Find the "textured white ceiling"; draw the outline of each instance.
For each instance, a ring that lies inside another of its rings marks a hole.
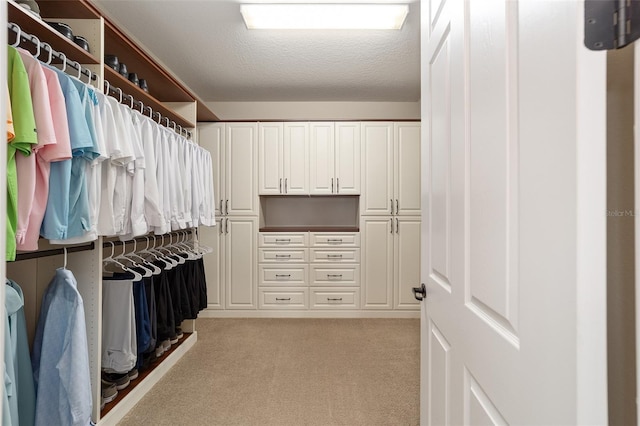
[[[412,102],[420,99],[420,58],[419,53],[420,25],[419,0],[385,2],[410,3],[410,12],[402,29],[397,31],[367,30],[350,31],[346,30],[319,31],[315,30],[247,30],[239,11],[240,0],[95,0],[96,5],[130,34],[137,39],[205,101],[359,101]],[[349,3],[365,2],[358,0]]]

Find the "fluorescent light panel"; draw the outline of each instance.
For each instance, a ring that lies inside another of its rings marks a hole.
[[[401,29],[410,8],[405,4],[338,4],[334,3],[320,4],[242,4],[240,10],[248,29]]]

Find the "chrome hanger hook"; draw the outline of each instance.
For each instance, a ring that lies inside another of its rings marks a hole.
[[[63,267],[65,270],[67,267],[67,248],[65,247],[63,247],[64,258],[64,262]]]

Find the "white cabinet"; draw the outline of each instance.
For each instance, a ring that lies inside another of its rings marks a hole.
[[[362,126],[362,180],[361,215],[420,215],[421,210],[420,189],[420,123],[414,122],[364,122]]]
[[[310,194],[317,195],[360,195],[360,164],[361,160],[360,145],[360,122],[315,122],[310,124]]]
[[[420,279],[420,232],[421,220],[419,216],[412,217],[368,216],[361,219],[362,246],[362,305],[364,309],[419,309],[419,304],[412,295],[411,288],[419,285]]]
[[[260,195],[309,195],[309,127],[308,123],[258,123],[259,180],[258,191]]]
[[[220,230],[218,234],[220,239],[219,252],[218,256],[224,259],[218,264],[223,265],[219,274],[225,290],[225,309],[255,309],[257,305],[256,301],[257,268],[256,248],[257,242],[258,219],[254,217],[237,217],[229,216],[220,220]]]
[[[222,207],[224,215],[258,216],[258,206],[257,187],[258,183],[257,132],[257,123],[226,123],[226,133],[224,149],[224,169],[221,174],[224,180],[223,191],[219,198],[224,201]]]
[[[198,142],[200,146],[206,149],[210,152],[212,160],[213,178],[213,184],[215,207],[215,214],[217,220],[224,212],[224,206],[225,196],[224,192],[225,176],[225,123],[199,123],[198,128]]]

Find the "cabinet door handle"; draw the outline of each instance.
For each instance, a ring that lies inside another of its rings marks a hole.
[[[396,214],[400,213],[399,212],[399,202],[397,198],[396,200]]]
[[[342,243],[342,239],[327,239],[327,242],[330,243]]]
[[[219,222],[220,234],[221,235],[223,234],[224,222],[224,218],[221,218]]]
[[[390,234],[393,234],[393,218],[391,218],[390,221]]]
[[[340,279],[342,278],[342,274],[327,274],[327,276],[329,279],[332,278],[340,278]]]
[[[393,199],[390,199],[390,214],[393,214]]]
[[[227,216],[229,213],[229,201],[227,198],[225,205],[225,209]]]
[[[339,193],[339,178],[336,178],[336,193]]]
[[[278,278],[289,278],[292,276],[289,274],[276,274],[275,277]]]
[[[288,182],[288,178],[285,178],[285,182],[284,186],[285,194],[288,193],[288,188],[287,190]]]
[[[277,239],[276,237],[275,241],[278,242],[290,242],[290,239]]]
[[[225,225],[225,233],[227,234],[229,233],[228,224],[229,219],[227,217]]]
[[[292,299],[290,298],[277,298],[276,296],[276,301],[289,301]]]
[[[291,254],[276,254],[275,257],[278,258],[290,258],[291,256]]]
[[[279,181],[279,193],[282,193],[282,178],[280,178]]]
[[[396,218],[396,234],[399,234],[399,225],[398,218]]]
[[[221,198],[220,202],[220,206],[219,211],[220,209],[220,214],[222,215],[224,214],[223,205],[223,201]]]
[[[341,258],[344,256],[341,254],[327,254],[327,258]]]
[[[334,178],[331,178],[331,193],[334,193]]]
[[[327,298],[328,301],[341,301],[344,299],[340,298]]]

